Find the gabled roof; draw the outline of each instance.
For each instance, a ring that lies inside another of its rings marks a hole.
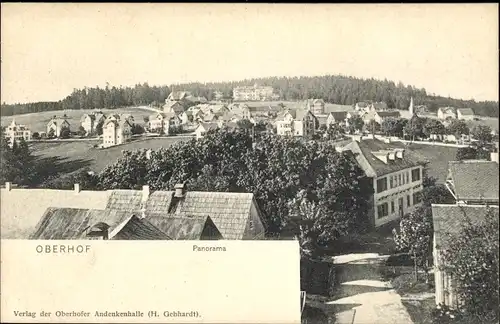
[[[326,125],[328,117],[328,115],[316,115],[316,118],[320,126],[321,125]]]
[[[474,111],[470,108],[458,108],[457,110],[457,114],[459,111],[461,115],[473,116],[474,115]]]
[[[140,218],[134,215],[128,220],[118,232],[110,239],[115,240],[172,240],[172,238],[160,229],[153,224],[148,218]]]
[[[142,191],[134,190],[116,189],[111,191],[106,207],[108,209],[113,209],[132,212],[140,211],[140,207],[142,200],[143,194],[142,196]]]
[[[175,101],[166,101],[164,105],[163,104],[163,109],[171,109],[173,106],[178,105],[182,106],[179,102]]]
[[[53,118],[49,121],[48,125],[53,124],[53,123],[57,125],[60,125],[64,123],[68,123],[69,125],[69,123],[66,118],[56,117],[58,118]]]
[[[298,108],[296,109],[290,109],[290,108],[278,113],[276,120],[284,120],[284,119],[289,113],[291,116],[295,121],[304,120],[307,115],[312,115],[315,119],[316,117],[308,110]]]
[[[346,113],[352,111],[354,111],[354,107],[350,105],[329,104],[328,105],[327,103],[324,110],[326,114],[339,112]]]
[[[377,139],[363,139],[360,141],[353,141],[341,149],[352,151],[355,155],[359,165],[365,171],[366,175],[370,177],[379,176],[422,165],[428,162],[423,156],[414,151],[409,150],[403,143],[386,143]],[[397,149],[404,150],[403,158],[397,158],[394,160],[390,160],[387,164],[377,158],[375,152],[394,151]]]
[[[400,112],[396,110],[388,110],[386,111],[377,111],[376,114],[383,118],[391,117],[398,118],[400,117]]]
[[[209,216],[190,216],[180,217],[157,215],[159,216],[147,216],[145,219],[174,240],[197,240],[204,239],[203,235],[206,227],[210,227],[211,236],[214,238],[222,238],[221,234]]]
[[[498,164],[493,161],[483,161],[468,160],[464,161],[449,161],[449,173],[448,178],[452,181],[454,193],[457,199],[468,201],[472,200],[499,201],[499,173]]]
[[[211,130],[216,129],[218,128],[218,124],[214,122],[201,122],[198,127],[203,127],[204,130],[207,131]]]
[[[168,98],[172,100],[182,100],[186,98],[187,96],[191,96],[191,93],[186,91],[174,91],[169,94]]]
[[[464,225],[471,223],[476,224],[485,218],[489,208],[498,216],[498,206],[472,205],[455,205],[433,204],[432,207],[432,211],[434,234],[437,247],[440,248],[446,247],[446,234],[456,234],[462,232]]]
[[[30,239],[58,240],[75,239],[83,239],[87,236],[87,231],[96,224],[105,223],[109,228],[109,232],[111,232],[125,221],[132,216],[130,212],[118,210],[100,210],[88,209],[66,208],[59,208],[49,207],[45,212],[32,235],[31,234]]]
[[[94,114],[85,114],[83,115],[82,115],[81,119],[80,119],[82,123],[87,117],[89,118],[93,121],[95,121],[96,117]]]
[[[333,111],[335,112],[331,112],[327,115],[331,115],[334,119],[336,121],[344,120],[348,117],[347,116],[348,111]]]
[[[439,110],[437,111],[441,111],[443,113],[447,113],[456,114],[456,109],[453,107],[441,107],[437,109]]]
[[[377,110],[384,110],[388,109],[388,107],[387,103],[383,102],[376,102],[372,104],[375,109],[375,110],[379,111]]]

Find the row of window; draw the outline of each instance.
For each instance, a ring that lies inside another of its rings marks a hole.
[[[389,188],[391,189],[403,185],[410,183],[409,172],[408,172],[396,175],[389,176]],[[388,177],[384,177],[377,180],[376,185],[376,192],[379,193],[388,190]],[[415,169],[411,170],[411,182],[420,181],[421,177],[421,172],[419,167]]]
[[[390,201],[390,210],[389,207],[389,203],[387,202],[381,204],[377,206],[377,217],[378,219],[386,217],[390,214],[396,213],[396,200]],[[406,208],[411,207],[412,203],[412,198],[413,198],[413,205],[419,204],[422,200],[421,196],[421,192],[413,193],[413,197],[412,197],[409,195],[406,196]],[[401,197],[398,204],[400,213],[404,213],[404,199]]]

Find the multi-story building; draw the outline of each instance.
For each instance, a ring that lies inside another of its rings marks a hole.
[[[440,107],[438,110],[437,114],[438,118],[442,120],[450,119],[456,119],[457,117],[457,112],[455,108],[453,107]]]
[[[314,135],[318,124],[318,120],[309,110],[297,109],[288,109],[283,112],[279,113],[275,123],[276,125],[277,134],[282,135],[299,136],[310,137]]]
[[[65,119],[67,118],[61,118],[55,117],[51,119],[47,125],[47,135],[51,134],[52,131],[55,137],[60,137],[62,129],[66,129],[70,130],[70,123]]]
[[[323,99],[310,99],[306,101],[306,109],[309,110],[316,116],[325,114],[325,103]]]
[[[170,134],[170,126],[177,126],[180,124],[180,120],[178,116],[171,112],[169,113],[159,112],[150,116],[149,115],[148,126],[150,132],[154,132],[162,133],[166,135]]]
[[[237,87],[233,89],[233,97],[234,101],[258,101],[271,100],[274,89],[270,86],[259,86],[256,84],[253,86],[249,86]]]
[[[88,114],[84,114],[81,119],[81,125],[86,132],[87,134],[91,134],[95,132],[96,128],[97,125],[105,120],[105,116],[103,113],[99,112],[96,112]]]
[[[130,139],[132,135],[132,125],[128,119],[124,117],[120,117],[116,118],[108,118],[105,122],[103,126],[103,142],[102,147],[108,147],[112,146],[126,143]]]
[[[358,138],[346,145],[340,148],[341,151],[349,151],[353,152],[359,165],[364,171],[367,177],[373,178],[373,197],[369,213],[371,221],[371,225],[377,227],[399,218],[405,214],[413,212],[415,208],[421,205],[421,197],[423,174],[423,170],[427,161],[416,153],[408,150],[400,143],[389,143],[373,138],[373,135],[366,138]]]
[[[11,148],[15,142],[19,142],[22,138],[26,141],[30,141],[31,139],[31,132],[29,128],[25,125],[17,124],[14,119],[13,119],[10,125],[6,127],[4,135],[7,140],[8,138],[8,143]]]

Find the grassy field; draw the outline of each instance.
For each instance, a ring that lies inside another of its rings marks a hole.
[[[168,147],[173,144],[182,141],[186,141],[190,139],[189,137],[171,137],[167,138],[152,138],[134,141],[126,144],[104,149],[99,149],[92,147],[100,141],[88,141],[34,142],[30,144],[33,154],[41,158],[56,158],[62,163],[77,164],[71,171],[80,168],[87,167],[95,172],[99,172],[109,164],[113,163],[122,156],[122,151],[126,150],[149,149],[158,149],[164,147]]]
[[[30,128],[32,132],[37,132],[46,131],[46,125],[54,115],[60,116],[67,115],[67,119],[71,126],[71,131],[76,131],[80,125],[80,118],[86,113],[92,112],[94,110],[62,110],[60,111],[50,111],[10,116],[2,116],[1,121],[1,126],[6,126],[12,122],[12,119],[15,119],[16,123],[26,125]],[[108,109],[102,109],[101,111],[105,114],[116,113],[120,114],[124,113],[131,114],[134,118],[135,122],[139,124],[144,124],[144,117],[151,115],[153,112],[145,109],[132,107],[126,107],[128,108]]]

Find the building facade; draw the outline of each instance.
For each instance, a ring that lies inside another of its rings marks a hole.
[[[278,136],[279,135],[286,136],[290,136],[309,137],[313,136],[317,127],[318,122],[316,117],[310,111],[306,110],[294,110],[290,109],[279,114],[277,118],[275,123]]]
[[[18,142],[22,139],[25,141],[30,141],[31,139],[31,132],[29,128],[25,125],[17,124],[13,119],[11,123],[11,124],[6,127],[4,135],[5,137],[8,141],[9,146],[12,147],[14,143],[15,142],[20,143]]]
[[[120,119],[109,119],[104,123],[103,130],[103,140],[102,147],[108,147],[123,144],[127,142],[131,138],[132,134],[132,126],[129,121],[125,117]]]
[[[253,86],[247,86],[237,87],[233,89],[233,97],[234,101],[259,101],[272,100],[272,96],[274,91],[271,86],[259,86],[256,84]]]
[[[51,119],[47,125],[47,135],[53,133],[55,137],[60,137],[62,129],[66,129],[70,130],[70,123],[64,118],[58,118],[56,117]]]

